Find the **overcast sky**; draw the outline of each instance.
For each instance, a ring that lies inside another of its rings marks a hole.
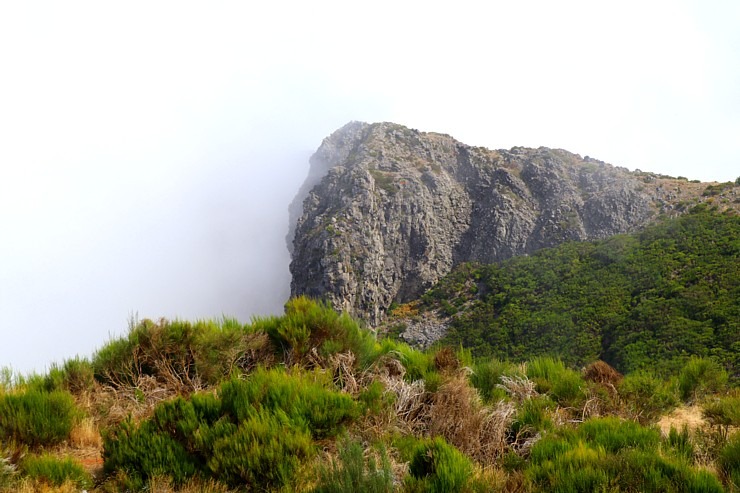
[[[284,242],[288,222],[287,207],[308,171],[308,157],[328,134],[350,120],[392,121],[423,130],[447,133],[468,144],[497,148],[548,146],[562,148],[618,165],[703,180],[733,181],[740,172],[740,1],[512,1],[236,2],[219,1],[37,2],[30,0],[0,4],[0,365],[27,372],[76,355],[88,356],[112,335],[124,334],[130,317],[210,318],[225,315],[248,321],[252,315],[280,313],[289,291],[288,255]]]

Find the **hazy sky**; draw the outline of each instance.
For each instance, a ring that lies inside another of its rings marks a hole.
[[[0,366],[43,371],[50,362],[91,353],[111,336],[125,332],[129,316],[199,318],[228,315],[247,321],[254,314],[279,313],[288,294],[287,207],[308,171],[308,157],[328,134],[350,120],[393,121],[418,129],[448,133],[468,144],[505,149],[516,145],[559,147],[618,165],[705,180],[734,180],[740,172],[740,1],[511,1],[237,2],[218,1],[38,2],[31,0],[0,4]]]

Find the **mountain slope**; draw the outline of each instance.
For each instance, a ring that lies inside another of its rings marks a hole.
[[[725,185],[710,189],[704,184],[639,172],[634,172],[562,150],[517,148],[494,151],[465,145],[447,135],[421,132],[391,123],[366,124],[353,121],[327,138],[312,158],[312,174],[291,208],[294,223],[291,267],[293,296],[303,294],[328,299],[335,307],[377,325],[392,303],[402,303],[416,298],[461,262],[494,262],[571,240],[597,239],[640,229],[662,215],[678,215],[700,200],[712,200],[725,207],[738,207],[739,188]]]
[[[411,342],[427,342],[444,334],[445,343],[470,347],[476,354],[504,358],[524,359],[546,354],[556,355],[577,366],[601,358],[626,373],[640,368],[677,369],[689,355],[715,357],[740,378],[740,240],[740,215],[729,212],[721,214],[699,205],[692,213],[648,227],[640,233],[618,236],[595,242],[572,242],[500,263],[487,265],[463,264],[422,297],[422,302],[396,309],[388,324]],[[418,333],[430,325],[430,320],[436,321],[436,335]]]

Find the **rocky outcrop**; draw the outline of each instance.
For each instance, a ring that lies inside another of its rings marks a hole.
[[[467,146],[447,135],[421,132],[391,123],[366,124],[353,121],[327,138],[312,158],[310,178],[292,206],[292,295],[304,294],[328,299],[336,307],[375,324],[382,320],[389,306],[416,298],[459,263],[464,261],[493,262],[570,240],[594,239],[636,230],[660,213],[675,213],[682,188],[690,184],[646,173],[634,172],[562,150],[549,148],[496,150]]]

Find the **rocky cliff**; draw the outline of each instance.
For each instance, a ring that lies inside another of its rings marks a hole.
[[[638,229],[662,213],[676,214],[699,198],[707,185],[632,171],[554,148],[493,150],[465,145],[447,135],[421,132],[391,123],[369,124],[353,121],[326,138],[311,160],[309,179],[291,207],[292,295],[305,294],[330,300],[334,306],[375,324],[381,321],[390,305],[414,299],[462,261],[492,262],[569,240],[595,239]]]

